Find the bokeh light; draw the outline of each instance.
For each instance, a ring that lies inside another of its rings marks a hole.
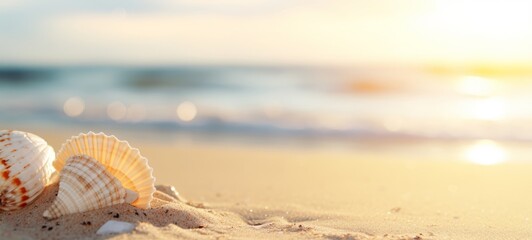
[[[197,113],[197,108],[192,102],[186,101],[182,103],[177,107],[177,115],[179,119],[186,122],[191,121],[196,117]]]
[[[483,165],[491,165],[498,164],[506,160],[507,156],[506,152],[500,145],[493,141],[489,140],[479,140],[473,144],[473,145],[466,149],[464,153],[467,160],[473,163]]]
[[[117,101],[109,104],[107,108],[107,113],[109,117],[110,118],[116,121],[122,120],[126,115],[127,111],[127,109],[125,105],[121,102]]]
[[[84,102],[81,98],[77,97],[71,97],[64,102],[63,107],[64,112],[67,116],[72,117],[76,117],[80,115],[84,112],[85,108],[85,104]]]
[[[458,81],[457,90],[461,93],[467,95],[481,97],[489,96],[493,94],[496,87],[494,82],[491,80],[486,78],[475,76],[467,76],[462,78]]]
[[[499,120],[505,116],[506,112],[506,104],[504,100],[500,98],[489,98],[477,100],[468,104],[464,104],[464,115],[468,118],[480,120],[484,120],[491,121]]]
[[[145,118],[146,114],[146,110],[144,106],[139,104],[133,104],[128,107],[127,112],[126,118],[128,121],[137,122],[141,121]]]

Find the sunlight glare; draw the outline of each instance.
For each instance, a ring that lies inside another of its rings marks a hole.
[[[492,95],[495,89],[495,85],[493,81],[489,79],[481,77],[475,76],[467,76],[462,78],[458,81],[457,88],[458,92],[463,93],[461,94],[472,96],[483,97]]]
[[[493,121],[501,119],[505,117],[506,113],[506,104],[504,100],[500,98],[490,98],[477,100],[468,104],[462,105],[464,106],[463,111],[463,115],[468,118],[479,120]]]
[[[432,14],[443,21],[446,19],[448,26],[453,26],[455,31],[466,32],[477,31],[479,34],[484,33],[493,34],[498,32],[501,33],[515,33],[527,28],[526,23],[522,20],[527,20],[529,14],[530,2],[524,1],[512,1],[498,0],[484,1],[478,0],[460,1],[438,0],[435,3],[436,10]]]
[[[461,50],[457,53],[464,52],[474,53],[478,57],[495,55],[488,53],[498,53],[498,59],[508,57],[519,52],[525,42],[521,41],[530,36],[529,25],[531,18],[530,11],[532,4],[530,1],[516,1],[494,0],[487,1],[475,0],[461,1],[435,0],[433,6],[432,10],[424,21],[432,29],[441,34],[440,37],[447,40],[445,41],[455,43],[454,48]],[[470,57],[470,53],[463,56]],[[478,61],[483,58],[477,58]]]
[[[466,159],[471,162],[482,165],[491,165],[498,164],[506,160],[507,156],[506,151],[495,142],[490,140],[480,140],[465,150],[464,154]]]

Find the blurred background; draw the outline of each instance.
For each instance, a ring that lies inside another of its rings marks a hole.
[[[321,148],[333,151],[351,151],[394,156],[401,155],[447,160],[451,159],[487,165],[510,161],[526,161],[527,145],[532,139],[532,64],[532,4],[526,1],[382,0],[375,1],[275,0],[163,0],[65,1],[2,0],[0,6],[0,128],[39,129],[66,131],[71,135],[90,130],[135,136],[146,141],[171,141],[240,146],[254,145],[281,148]]]

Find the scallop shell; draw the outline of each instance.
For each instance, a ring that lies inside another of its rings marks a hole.
[[[138,195],[134,192],[123,187],[119,180],[106,170],[106,167],[93,158],[85,155],[69,157],[66,164],[60,173],[59,188],[57,197],[49,208],[43,214],[43,218],[52,219],[65,215],[93,210],[126,202],[130,203],[137,199]]]
[[[105,166],[108,172],[118,179],[124,187],[138,193],[139,198],[131,204],[140,208],[149,208],[151,200],[153,199],[153,194],[156,190],[154,186],[155,180],[152,174],[153,170],[148,164],[147,159],[140,155],[139,150],[130,146],[128,142],[119,140],[114,136],[109,136],[102,133],[97,134],[90,132],[86,134],[82,134],[73,137],[63,144],[57,155],[57,157],[53,164],[58,171],[62,169],[69,157],[77,155],[86,155],[95,159]]]
[[[52,163],[55,157],[55,153],[52,147],[48,145],[46,141],[36,135],[20,131],[4,130],[0,130],[0,210],[14,210],[24,207],[36,199],[43,190],[50,182],[54,170]]]

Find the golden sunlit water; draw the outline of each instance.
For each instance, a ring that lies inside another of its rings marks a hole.
[[[469,103],[464,105],[464,115],[469,118],[481,120],[489,120],[493,121],[498,120],[504,117],[506,112],[506,104],[503,98],[492,97],[492,98],[481,99],[475,100]]]
[[[458,82],[457,87],[458,92],[462,93],[462,94],[481,97],[485,96],[489,96],[493,94],[496,88],[495,83],[491,80],[483,77],[475,76],[466,76],[461,78]]]

